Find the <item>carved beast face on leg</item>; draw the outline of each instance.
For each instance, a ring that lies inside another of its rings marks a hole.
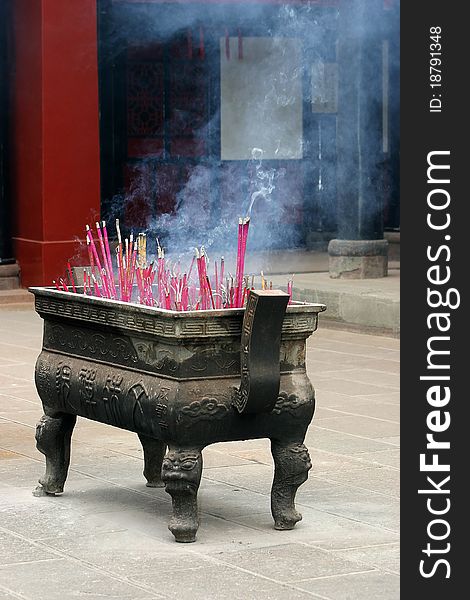
[[[163,460],[162,469],[162,478],[168,488],[191,491],[196,493],[200,481],[202,470],[202,461],[200,453],[192,451],[169,451]]]
[[[311,460],[307,449],[304,444],[295,444],[279,448],[273,448],[273,456],[275,457],[276,467],[279,467],[285,484],[292,485],[300,485],[305,482],[308,476],[308,472],[312,466]]]

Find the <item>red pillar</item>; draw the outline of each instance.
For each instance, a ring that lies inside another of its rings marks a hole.
[[[51,284],[52,279],[63,273],[67,260],[79,254],[80,248],[76,238],[84,239],[84,225],[99,218],[100,206],[99,132],[96,0],[13,0],[15,39],[13,145],[14,240],[16,257],[21,267],[23,286]]]

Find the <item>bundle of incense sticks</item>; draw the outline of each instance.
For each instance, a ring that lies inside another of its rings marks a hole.
[[[90,227],[86,225],[86,241],[90,266],[84,269],[83,284],[83,294],[89,295],[179,311],[242,308],[245,304],[250,291],[255,286],[255,276],[251,275],[251,287],[249,277],[244,274],[248,233],[250,221],[249,217],[239,218],[238,229],[238,240],[235,277],[231,274],[225,275],[225,262],[223,256],[212,264],[204,247],[196,248],[189,269],[182,271],[180,261],[173,264],[166,260],[165,252],[158,239],[156,260],[147,261],[147,237],[145,233],[139,233],[135,240],[132,233],[123,241],[118,219],[116,222],[117,245],[115,250],[117,271],[117,285],[115,279],[114,270],[106,223],[96,223],[96,241]],[[59,291],[78,293],[69,261],[66,275],[52,282]],[[261,289],[272,289],[272,282],[268,282],[261,271]],[[292,302],[293,278],[287,282],[287,291]]]
[[[84,293],[90,293],[112,299],[117,299],[117,292],[115,284],[112,261],[106,225],[105,220],[102,223],[96,222],[96,228],[101,256],[101,261],[93,236],[91,228],[86,224],[86,240],[90,264],[90,272],[84,280]],[[93,287],[90,285],[93,281]]]
[[[261,286],[262,290],[266,290],[268,289],[272,290],[273,288],[273,286],[272,281],[269,281],[265,279],[263,271],[261,271]]]
[[[234,295],[234,306],[232,307],[238,308],[243,306],[243,296],[242,292],[244,272],[245,257],[247,244],[248,233],[250,221],[249,217],[239,218],[238,233],[238,246],[237,253],[236,276],[236,287]]]
[[[293,274],[291,279],[287,281],[287,292],[289,295],[289,304],[293,303],[292,302],[293,284],[294,274]]]

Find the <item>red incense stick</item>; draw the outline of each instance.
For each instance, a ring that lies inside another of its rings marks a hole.
[[[106,221],[102,221],[102,228],[107,260],[108,270],[113,298],[116,298],[116,290],[114,278],[114,271],[112,263],[112,259],[110,250],[108,237],[106,225]]]
[[[77,292],[74,282],[74,279],[70,263],[69,261],[67,264],[68,273],[69,273],[70,280],[72,287],[74,293],[78,293]]]
[[[214,309],[215,309],[215,305],[213,295],[209,277],[206,274],[206,280],[211,301],[212,307]]]
[[[87,224],[86,228],[87,232],[87,236],[89,240],[91,250],[95,261],[99,271],[101,273],[102,268],[93,238],[91,230],[89,226]]]

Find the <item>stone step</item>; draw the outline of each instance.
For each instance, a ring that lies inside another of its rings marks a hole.
[[[24,289],[19,288],[15,289],[0,290],[0,305],[21,304],[33,304],[34,298],[31,293]]]
[[[19,267],[17,263],[13,263],[11,264],[0,264],[0,290],[12,290],[20,288],[20,280],[19,276],[20,272]]]
[[[320,323],[347,330],[398,337],[400,333],[400,270],[389,270],[387,277],[375,279],[331,279],[327,273],[295,274],[294,279],[293,298],[300,301],[326,304],[327,310],[319,316]],[[286,288],[286,281],[285,276],[275,276],[271,278],[275,287]]]
[[[14,290],[19,288],[19,281],[18,277],[6,277],[0,276],[0,290]]]

